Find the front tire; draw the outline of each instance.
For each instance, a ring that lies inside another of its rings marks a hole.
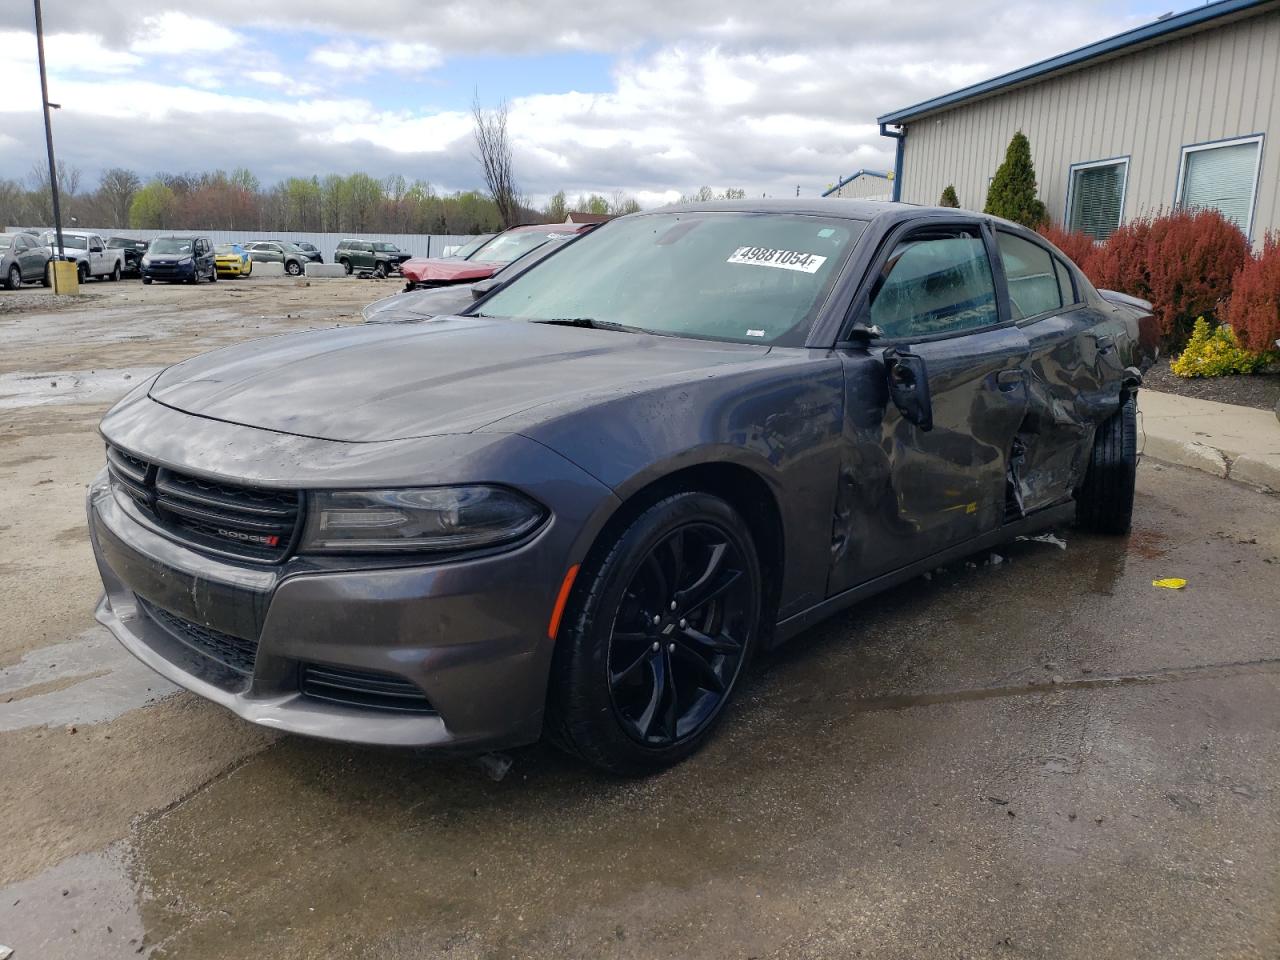
[[[350,261],[346,259],[343,259],[339,261],[344,269],[345,273],[349,276],[353,273],[353,269]]]
[[[1083,484],[1077,492],[1077,524],[1088,531],[1119,536],[1128,533],[1131,527],[1137,467],[1137,394],[1130,393],[1117,412],[1096,429],[1092,454]]]
[[[144,286],[145,285],[150,285],[152,282],[152,278],[148,277],[144,275],[141,279]]]
[[[21,285],[22,281],[21,270],[17,264],[11,266],[7,273],[5,287],[10,290],[17,290]]]
[[[384,263],[379,262],[375,267],[373,272],[373,276],[378,279],[385,279],[387,276],[387,269]]]
[[[289,275],[297,277],[303,272],[301,264],[297,261],[289,261],[286,265],[286,270]]]
[[[684,492],[665,498],[639,514],[604,553],[583,565],[558,641],[553,670],[548,729],[557,745],[600,769],[619,775],[640,775],[666,768],[690,756],[708,739],[731,698],[756,645],[761,619],[761,573],[755,547],[744,521],[727,502],[704,492]]]

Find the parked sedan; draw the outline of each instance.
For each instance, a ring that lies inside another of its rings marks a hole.
[[[514,279],[577,237],[567,237],[548,241],[501,268],[488,278],[471,284],[403,291],[370,303],[361,312],[366,322],[413,322],[462,312],[479,299]]]
[[[170,679],[265,727],[337,740],[475,750],[531,742],[543,733],[590,764],[624,774],[651,772],[690,756],[724,718],[751,656],[878,591],[1004,541],[1074,519],[1086,529],[1117,535],[1130,527],[1136,464],[1136,392],[1154,353],[1149,305],[1098,290],[1040,235],[989,216],[875,201],[710,201],[614,219],[478,301],[465,315],[412,324],[363,324],[235,345],[177,365],[140,385],[102,420],[108,464],[87,493],[91,535],[106,590],[97,617],[139,658]]]
[[[324,259],[320,250],[314,245],[308,242],[294,241],[294,245],[298,247],[302,252],[306,254],[309,260],[316,263],[324,263]]]
[[[6,289],[15,290],[24,282],[41,282],[48,287],[50,282],[48,267],[51,257],[50,250],[39,243],[38,239],[27,234],[0,234],[0,280]]]
[[[401,272],[406,280],[405,290],[454,284],[470,284],[490,277],[500,268],[540,245],[554,239],[575,236],[593,229],[596,224],[578,225],[555,224],[513,227],[474,247],[463,257],[427,258],[412,258],[401,264]]]
[[[230,278],[246,277],[251,275],[253,262],[248,253],[240,244],[217,244],[214,249],[216,267],[219,278],[225,277]]]

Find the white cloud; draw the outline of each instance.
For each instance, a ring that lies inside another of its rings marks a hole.
[[[368,45],[359,44],[352,41],[345,41],[315,48],[307,58],[315,64],[361,76],[378,71],[389,71],[406,74],[422,73],[440,66],[444,59],[436,48],[426,43],[396,42]]]
[[[234,31],[207,19],[195,17],[181,11],[170,11],[144,17],[141,22],[140,34],[130,45],[130,50],[135,53],[173,56],[194,53],[212,53],[230,50],[242,44],[244,39]]]

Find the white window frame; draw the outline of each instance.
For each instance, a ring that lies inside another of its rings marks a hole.
[[[1264,133],[1248,135],[1186,145],[1181,148],[1174,198],[1175,209],[1183,207],[1182,194],[1188,154],[1196,152],[1253,143],[1258,143],[1255,160],[1255,167],[1248,209],[1248,217],[1244,232],[1247,239],[1252,240],[1252,229],[1256,205],[1263,150]]]
[[[1069,164],[1068,173],[1068,185],[1063,220],[1063,224],[1070,230],[1077,229],[1071,225],[1071,213],[1075,184],[1075,171],[1093,168],[1111,166],[1123,166],[1123,171],[1119,204],[1119,218],[1116,226],[1117,230],[1125,221],[1125,205],[1127,194],[1127,182],[1130,164],[1130,155]]]

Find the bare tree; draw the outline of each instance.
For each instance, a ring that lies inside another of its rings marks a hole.
[[[477,92],[473,102],[474,135],[479,153],[477,157],[481,164],[490,195],[506,227],[518,225],[520,216],[519,192],[514,179],[512,151],[507,125],[509,107],[504,99],[493,111],[482,108]]]
[[[140,178],[133,171],[123,168],[112,168],[102,173],[98,193],[110,221],[102,225],[120,228],[128,226],[129,210],[134,196],[142,185]]]

